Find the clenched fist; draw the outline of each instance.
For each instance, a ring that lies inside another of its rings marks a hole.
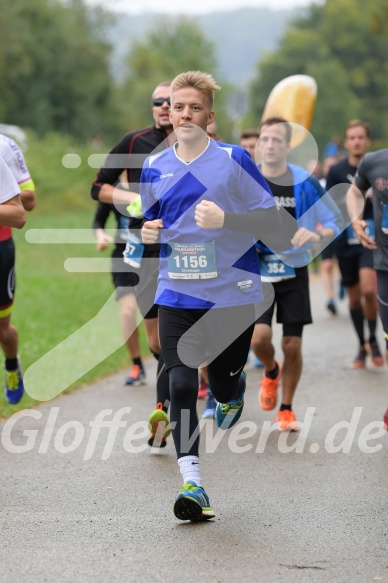
[[[158,242],[159,236],[159,231],[164,228],[162,219],[156,219],[151,221],[146,221],[143,225],[141,232],[142,238],[142,242],[145,244],[153,244]]]
[[[224,223],[224,211],[217,205],[213,202],[204,200],[196,206],[195,215],[195,220],[198,227],[205,229],[218,229],[223,227]]]

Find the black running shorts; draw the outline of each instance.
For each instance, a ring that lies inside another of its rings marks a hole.
[[[7,317],[11,312],[13,303],[16,284],[15,273],[15,248],[13,238],[8,239],[0,242],[0,317]]]
[[[216,308],[208,310],[171,308],[163,306],[159,306],[159,332],[162,351],[167,371],[173,367],[183,365],[196,368],[203,364],[216,363],[222,374],[232,377],[242,370],[246,363],[253,331],[255,314],[254,305],[247,305],[228,308]]]
[[[256,319],[256,323],[266,324],[271,326],[275,307],[276,305],[276,312],[277,322],[283,324],[284,327],[295,327],[296,330],[304,325],[312,323],[309,289],[309,284],[308,271],[307,267],[295,268],[296,277],[278,282],[274,283],[263,283],[263,286],[273,285],[275,298],[271,307]],[[260,314],[260,303],[255,305],[257,314]],[[290,335],[301,335],[296,333]]]
[[[373,269],[373,251],[362,246],[357,246],[357,252],[353,252],[350,254],[341,255],[337,257],[342,280],[342,284],[346,287],[351,287],[355,285],[359,282],[359,270],[365,268]]]
[[[320,255],[320,256],[322,260],[333,259],[336,253],[335,242],[333,241],[323,249]]]
[[[142,260],[140,268],[132,267],[124,263],[123,256],[125,245],[116,247],[112,255],[112,277],[113,283],[116,289],[116,300],[128,293],[135,293],[139,309],[144,319],[151,319],[158,317],[158,306],[154,303],[156,294],[157,282],[159,271],[159,251],[147,251]],[[115,266],[117,266],[118,271],[115,271]],[[124,265],[125,270],[122,269]]]

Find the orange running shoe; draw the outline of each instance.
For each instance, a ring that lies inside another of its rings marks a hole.
[[[206,399],[208,396],[208,385],[205,380],[201,373],[200,378],[198,390],[198,399]]]
[[[360,347],[359,351],[356,357],[353,361],[351,365],[351,368],[356,369],[364,369],[366,365],[367,351],[365,347]]]
[[[279,385],[281,373],[281,368],[280,363],[276,361],[279,371],[277,376],[275,379],[271,379],[266,376],[266,369],[263,373],[263,378],[259,385],[261,388],[259,394],[259,404],[263,410],[272,410],[276,407],[277,401],[277,390]]]
[[[124,384],[127,385],[133,386],[137,386],[145,384],[145,374],[144,369],[140,366],[136,364],[133,364],[130,371],[129,375],[125,380]]]
[[[294,411],[284,410],[278,412],[274,419],[274,422],[279,423],[279,431],[299,431],[299,427],[296,421],[296,417]]]
[[[385,364],[384,359],[381,353],[378,345],[376,340],[374,341],[370,341],[366,343],[365,342],[365,347],[368,353],[371,357],[371,366],[374,368],[379,368],[384,366]]]

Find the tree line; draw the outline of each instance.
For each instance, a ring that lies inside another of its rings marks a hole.
[[[170,79],[181,71],[193,68],[214,71],[216,67],[213,44],[205,39],[197,25],[185,20],[178,20],[171,29],[165,24],[133,46],[120,80],[114,80],[110,68],[111,46],[107,40],[109,27],[116,16],[100,9],[91,9],[81,0],[10,0],[0,0],[0,122],[30,128],[41,136],[54,131],[70,135],[81,141],[91,139],[94,135],[102,136],[109,142],[116,139],[121,132],[150,125],[151,92],[158,83]]]
[[[297,74],[308,74],[316,79],[318,86],[318,96],[311,131],[322,151],[323,145],[335,134],[342,135],[346,123],[353,118],[359,118],[370,123],[375,147],[388,146],[388,62],[386,56],[388,52],[388,6],[385,0],[327,0],[322,4],[313,4],[305,16],[294,21],[285,34],[277,51],[267,55],[257,66],[255,77],[249,89],[249,110],[245,118],[245,124],[255,125],[260,118],[268,95],[274,85],[286,76]]]
[[[90,140],[96,134],[101,135],[107,143],[112,143],[124,131],[150,125],[150,94],[158,82],[170,79],[182,70],[199,69],[211,72],[223,89],[215,99],[219,132],[225,141],[237,139],[232,127],[257,127],[267,98],[275,84],[285,77],[299,73],[312,75],[318,83],[318,98],[311,131],[321,147],[335,134],[341,133],[348,120],[357,116],[371,123],[375,144],[384,144],[388,139],[388,9],[385,0],[331,0],[311,5],[304,15],[293,21],[283,37],[277,50],[259,59],[250,86],[239,88],[221,77],[214,42],[207,39],[197,22],[182,18],[169,22],[164,20],[140,41],[133,44],[124,65],[120,79],[114,78],[111,72],[112,47],[108,41],[108,30],[116,16],[102,10],[89,8],[82,0],[0,0],[0,122],[30,128],[42,136],[54,131],[72,136],[80,141]],[[248,100],[248,110],[241,120],[241,102]]]

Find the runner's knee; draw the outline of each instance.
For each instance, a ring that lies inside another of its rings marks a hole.
[[[198,389],[198,373],[196,369],[192,369],[184,366],[177,366],[172,368],[168,371],[169,377],[170,394],[171,400],[175,400],[175,403],[180,402],[184,402],[191,398],[197,397]]]

